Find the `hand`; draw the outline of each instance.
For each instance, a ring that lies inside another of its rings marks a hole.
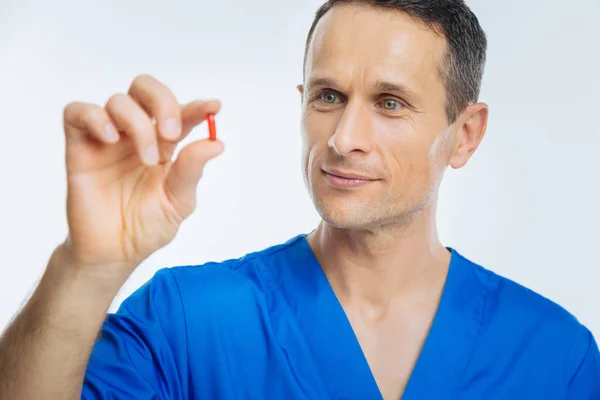
[[[67,209],[69,236],[63,245],[68,249],[70,259],[78,265],[102,267],[116,265],[130,272],[152,253],[169,243],[174,237],[181,223],[196,209],[196,189],[206,162],[224,151],[221,141],[200,140],[183,147],[174,163],[172,158],[178,142],[187,136],[194,127],[204,121],[208,113],[218,113],[221,106],[218,101],[197,101],[181,107],[171,90],[152,77],[143,75],[134,80],[127,95],[118,94],[111,97],[104,108],[98,105],[73,103],[66,107],[64,113],[64,129],[66,137]]]

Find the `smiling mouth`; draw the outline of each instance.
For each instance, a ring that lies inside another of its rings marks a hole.
[[[361,187],[372,183],[379,180],[359,174],[351,172],[347,172],[336,170],[329,170],[323,169],[322,171],[325,175],[326,179],[330,186],[340,189],[349,189]]]

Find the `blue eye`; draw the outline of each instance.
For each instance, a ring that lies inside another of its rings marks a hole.
[[[391,99],[386,99],[385,101],[384,99],[383,105],[386,110],[390,110],[393,111],[402,108],[402,104],[399,102],[395,100]]]
[[[335,104],[337,97],[336,95],[331,92],[325,91],[326,92],[322,92],[319,97],[324,103],[329,104]]]

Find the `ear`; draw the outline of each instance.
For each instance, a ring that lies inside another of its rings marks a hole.
[[[489,110],[488,104],[482,103],[477,103],[468,106],[461,114],[457,120],[457,124],[456,143],[454,151],[450,157],[449,164],[452,168],[457,169],[462,168],[469,160],[479,146],[486,132]]]
[[[296,86],[298,87],[296,87],[301,96],[301,100],[303,100],[303,98],[304,88],[302,84],[298,85]]]
[[[457,169],[464,167],[475,152],[479,146],[487,128],[489,109],[488,105],[484,103],[475,103],[468,106],[461,114],[456,121],[457,125],[456,139],[454,151],[450,157],[449,164],[452,168]]]

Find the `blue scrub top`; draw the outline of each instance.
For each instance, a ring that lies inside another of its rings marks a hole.
[[[122,303],[117,313],[109,315],[91,355],[83,386],[82,399],[315,399],[350,399],[365,400],[382,398],[357,339],[346,316],[304,235],[300,235],[286,242],[235,260],[216,263],[162,269],[148,282]],[[600,399],[600,353],[592,334],[564,309],[543,297],[468,260],[451,248],[452,257],[444,291],[431,329],[402,398],[411,400],[442,399],[575,399],[579,400]]]

